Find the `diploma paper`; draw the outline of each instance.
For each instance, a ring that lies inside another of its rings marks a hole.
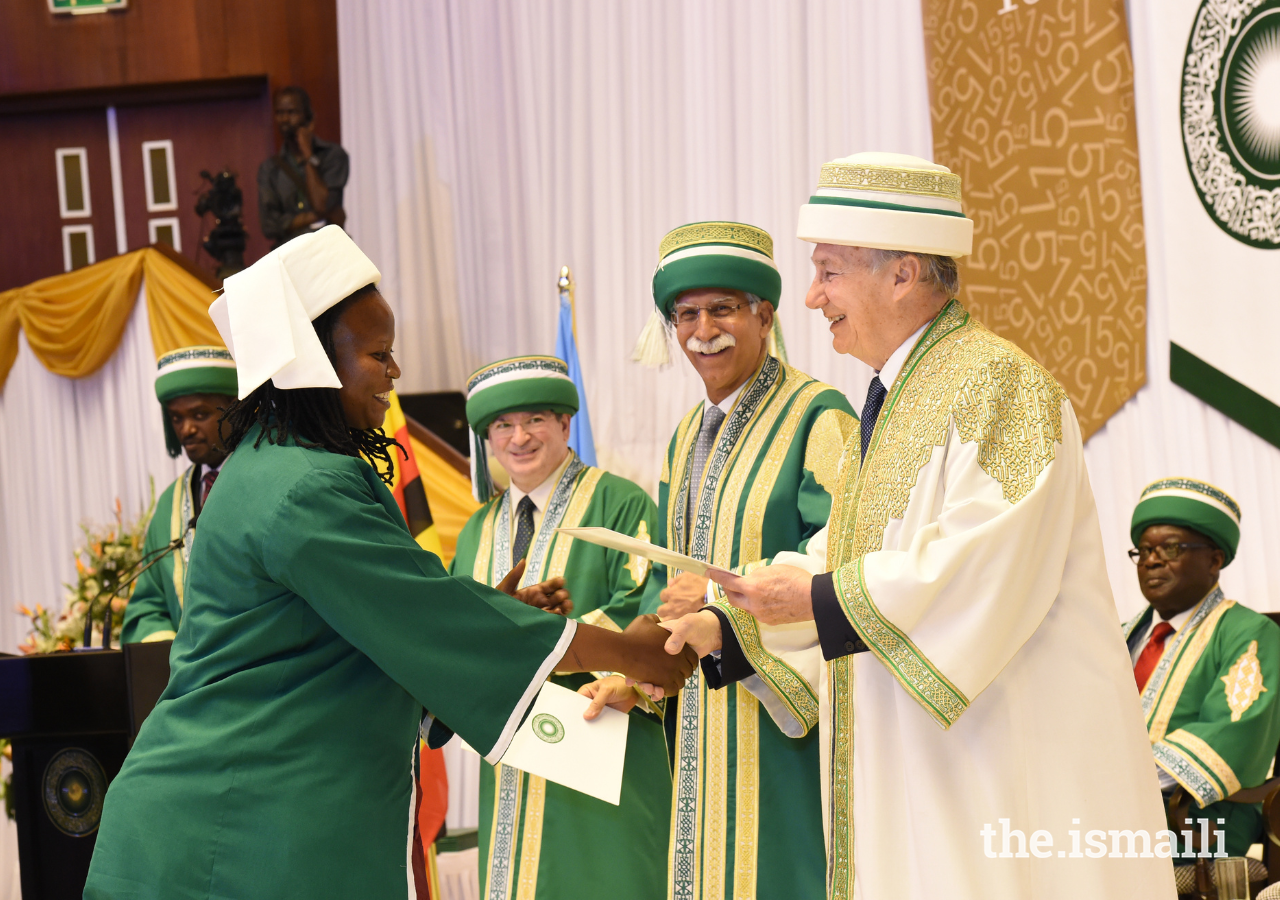
[[[501,762],[615,805],[619,805],[629,721],[628,714],[606,707],[595,720],[587,721],[582,716],[590,703],[589,698],[548,681],[542,688],[528,716],[517,731]]]
[[[651,560],[675,569],[687,571],[699,576],[711,578],[721,585],[730,585],[739,577],[727,570],[696,559],[603,527],[578,527],[574,528],[558,528],[554,531],[594,544]]]

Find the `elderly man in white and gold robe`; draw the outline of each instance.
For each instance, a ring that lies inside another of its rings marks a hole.
[[[818,191],[800,213],[799,238],[814,243],[815,278],[805,303],[828,318],[835,348],[877,369],[863,412],[862,431],[845,445],[830,520],[801,553],[783,553],[747,576],[717,576],[729,599],[670,624],[672,653],[688,641],[723,671],[723,681],[742,679],[785,730],[800,735],[821,721],[829,898],[885,898],[1173,898],[1171,849],[1129,662],[1105,571],[1099,525],[1072,405],[1053,377],[1020,349],[981,327],[958,302],[956,258],[971,251],[973,226],[960,209],[960,177],[925,160],[889,154],[861,154],[823,165]]]

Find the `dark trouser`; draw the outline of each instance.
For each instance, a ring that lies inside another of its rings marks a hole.
[[[1244,857],[1251,845],[1264,841],[1265,827],[1260,804],[1246,804],[1221,801],[1212,804],[1200,810],[1192,800],[1187,815],[1193,823],[1176,823],[1178,832],[1192,830],[1197,841],[1201,834],[1201,820],[1208,820],[1208,830],[1210,837],[1210,847],[1206,848],[1211,854],[1218,851],[1218,840],[1215,831],[1219,829],[1225,831],[1225,847],[1227,855],[1233,857]],[[1184,852],[1183,837],[1179,834],[1178,853]],[[1166,804],[1172,792],[1162,794]]]

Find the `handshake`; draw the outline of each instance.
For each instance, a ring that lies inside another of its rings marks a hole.
[[[584,686],[578,692],[593,700],[584,717],[594,719],[605,705],[627,712],[641,699],[641,692],[654,701],[673,694],[681,688],[700,658],[722,648],[721,619],[703,606],[708,579],[682,572],[662,593],[658,616],[639,616],[620,635],[588,626],[580,628],[557,671],[612,671],[620,673]],[[722,585],[730,603],[748,612],[765,624],[780,624],[812,619],[811,575],[800,568],[783,565],[762,568],[745,577],[733,576],[733,582]],[[570,615],[574,606],[561,577],[524,588],[517,587],[525,566],[521,561],[498,588],[527,604],[560,615]],[[592,657],[591,665],[582,654]],[[609,658],[599,660],[599,652]]]

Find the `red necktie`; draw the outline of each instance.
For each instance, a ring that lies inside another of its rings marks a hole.
[[[1134,668],[1135,679],[1140,692],[1144,689],[1162,654],[1166,640],[1176,630],[1168,622],[1162,621],[1155,625],[1146,644],[1140,654]]]
[[[203,506],[207,500],[210,491],[218,475],[218,470],[206,472],[202,478],[202,483],[201,506]]]

